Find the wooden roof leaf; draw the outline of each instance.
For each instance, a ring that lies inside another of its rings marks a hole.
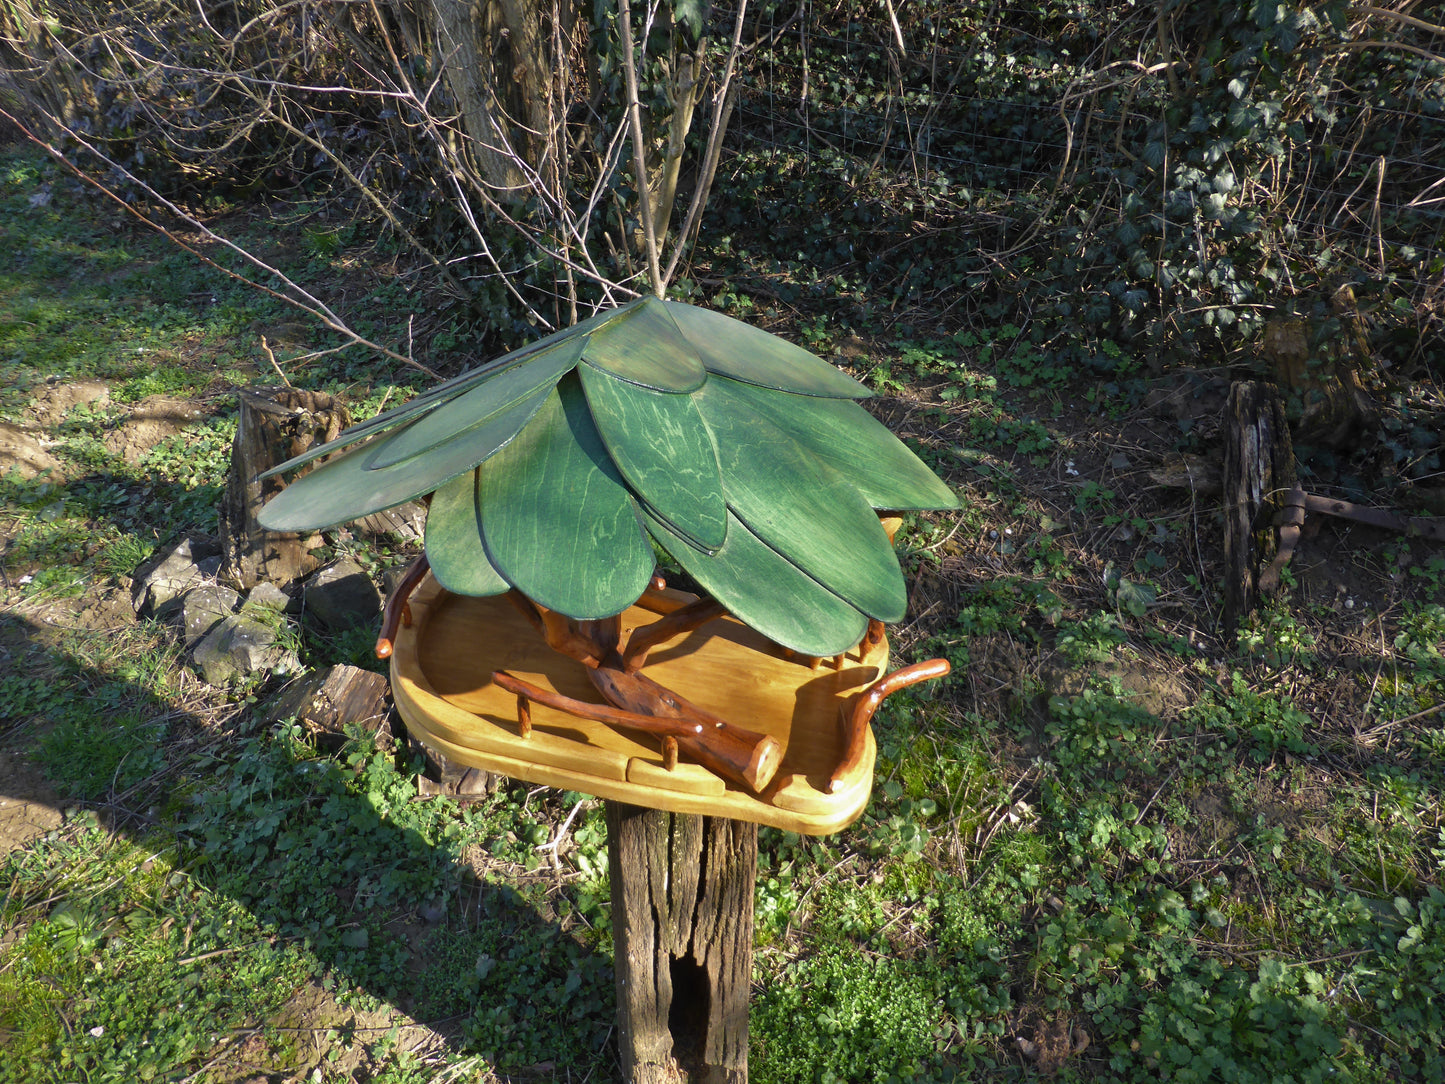
[[[906,611],[907,597],[903,578],[888,537],[871,507],[847,477],[822,463],[783,430],[747,407],[737,396],[727,394],[724,378],[712,378],[696,398],[717,447],[728,508],[759,538],[815,580],[869,616],[887,622],[900,620]]]
[[[618,318],[590,335],[584,357],[587,362],[623,380],[660,391],[682,393],[696,391],[706,379],[707,373],[691,342],[682,335],[664,303],[651,296],[628,305]]]
[[[473,427],[483,424],[488,417],[544,388],[550,389],[567,372],[576,366],[586,342],[586,336],[572,336],[552,349],[531,355],[523,361],[501,370],[455,396],[389,440],[385,448],[372,458],[372,469],[380,469],[417,456]]]
[[[588,332],[616,319],[631,306],[624,306],[606,311],[545,338],[528,344],[426,390],[405,403],[345,429],[334,440],[315,446],[260,475],[262,479],[290,471],[376,434],[415,420],[519,363],[570,340],[584,338]]]
[[[868,622],[864,614],[816,582],[752,534],[738,519],[729,515],[726,542],[711,558],[699,552],[650,515],[646,520],[653,536],[690,576],[740,620],[779,644],[812,656],[836,655],[858,643]]]
[[[843,399],[784,394],[733,381],[718,381],[715,394],[731,396],[789,433],[803,447],[848,478],[874,509],[905,510],[958,508],[957,496],[911,451],[857,402]]]
[[[701,358],[708,371],[752,384],[803,395],[848,398],[866,398],[872,394],[865,386],[806,350],[767,332],[716,312],[677,302],[661,302]]]
[[[481,534],[478,504],[479,471],[462,473],[436,490],[428,510],[425,533],[425,550],[433,575],[442,586],[453,593],[474,596],[488,596],[505,592],[510,586],[495,569],[486,557]]]
[[[569,373],[548,397],[532,423],[482,468],[479,488],[482,533],[487,557],[503,577],[534,601],[577,619],[599,618],[621,612],[645,590],[654,566],[654,555],[639,518],[640,511],[611,461],[591,419],[577,378]]]
[[[483,422],[434,447],[427,455],[384,468],[373,468],[372,459],[391,437],[381,436],[326,463],[297,479],[266,504],[259,517],[260,526],[273,531],[297,531],[317,529],[358,518],[431,492],[459,474],[471,470],[513,438],[530,421],[552,390],[548,387],[486,418]]]
[[[717,457],[710,435],[691,396],[659,392],[622,381],[588,364],[578,370],[593,420],[612,461],[633,492],[650,511],[699,548],[711,552],[722,546],[728,524]]]

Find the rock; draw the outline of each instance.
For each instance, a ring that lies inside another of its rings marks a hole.
[[[221,685],[262,672],[282,674],[300,670],[300,662],[293,652],[279,641],[279,627],[275,621],[262,620],[252,615],[240,614],[226,617],[212,628],[194,647],[193,660],[203,679],[210,685]]]
[[[184,641],[187,648],[192,648],[224,620],[234,614],[241,601],[238,593],[222,585],[211,583],[194,587],[182,596],[179,609]]]
[[[323,568],[305,582],[304,609],[329,629],[337,631],[378,622],[382,611],[383,600],[375,585],[362,567],[354,561],[343,559]]]
[[[389,683],[383,675],[349,665],[334,665],[305,675],[290,683],[266,708],[266,718],[273,720],[296,718],[315,736],[319,747],[334,751],[344,744],[346,726],[356,725],[376,734],[379,743],[388,748],[391,742]]]
[[[169,619],[179,608],[181,595],[209,580],[199,563],[219,554],[219,546],[214,539],[203,536],[193,536],[181,540],[174,547],[136,569],[132,585],[132,603],[137,615],[143,618]]]
[[[246,596],[242,612],[256,612],[262,610],[275,614],[299,612],[299,603],[273,583],[263,581],[255,586]],[[215,559],[219,565],[220,558]]]
[[[382,572],[382,590],[384,597],[389,599],[393,596],[411,568],[413,561],[406,561],[402,563],[390,566]]]

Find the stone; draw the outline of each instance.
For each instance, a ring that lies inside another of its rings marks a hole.
[[[275,614],[295,612],[299,610],[298,602],[273,583],[263,581],[259,583],[247,593],[242,609],[242,613],[254,613],[259,610]]]
[[[380,593],[364,569],[354,561],[342,559],[320,570],[305,582],[304,610],[332,631],[341,631],[349,628],[378,623],[384,603]]]
[[[222,685],[263,672],[281,675],[298,671],[301,663],[294,653],[279,641],[279,629],[276,622],[263,620],[251,615],[239,614],[227,617],[213,627],[193,648],[193,660],[203,679],[210,685]]]
[[[192,648],[219,624],[235,612],[241,601],[238,593],[224,586],[212,583],[195,587],[185,593],[181,600],[179,610],[184,641],[187,648]]]
[[[215,540],[202,536],[192,536],[180,540],[176,545],[136,569],[132,584],[132,604],[138,616],[144,618],[170,619],[179,610],[181,597],[188,591],[206,582],[209,577],[198,563],[219,555],[219,546]]]

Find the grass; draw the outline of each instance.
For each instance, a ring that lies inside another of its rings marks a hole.
[[[859,369],[881,393],[877,409],[968,498],[958,518],[909,516],[898,541],[915,601],[909,623],[891,632],[899,658],[950,657],[952,677],[888,701],[874,725],[880,752],[873,802],[855,826],[822,840],[761,831],[751,1032],[757,1081],[1440,1080],[1445,1042],[1445,668],[1444,549],[1430,542],[1324,531],[1313,545],[1346,571],[1350,608],[1318,567],[1300,566],[1287,591],[1227,642],[1217,634],[1219,560],[1209,505],[1150,485],[1146,467],[1197,435],[1149,437],[1147,420],[1095,379],[1030,352],[1008,328],[883,340]],[[581,796],[513,784],[467,806],[417,798],[411,757],[360,733],[331,757],[288,721],[265,721],[266,685],[211,691],[192,678],[167,628],[152,622],[93,628],[78,616],[125,591],[133,568],[185,531],[212,531],[234,420],[218,391],[231,372],[250,380],[253,324],[276,315],[217,275],[111,225],[108,211],[75,192],[33,209],[27,195],[54,175],[28,151],[0,154],[0,244],[22,256],[0,271],[0,414],[23,421],[48,377],[105,379],[111,401],[76,410],[48,431],[69,480],[0,478],[5,598],[0,644],[16,661],[0,679],[0,741],[42,763],[68,819],[5,858],[0,925],[0,1080],[318,1080],[607,1079],[615,1076],[609,902],[601,809]],[[209,404],[207,417],[128,461],[105,443],[132,403],[160,393]],[[294,375],[303,385],[345,391],[361,416],[407,393],[339,355]],[[308,666],[361,659],[367,638],[306,635],[298,639]],[[333,547],[381,565],[403,557],[333,537]],[[1110,379],[1134,379],[1124,358]]]

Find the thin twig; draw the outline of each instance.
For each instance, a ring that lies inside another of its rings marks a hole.
[[[268,343],[266,336],[264,334],[260,336],[260,343],[262,348],[276,372],[288,389],[292,389],[293,386],[282,370],[273,352]]]

